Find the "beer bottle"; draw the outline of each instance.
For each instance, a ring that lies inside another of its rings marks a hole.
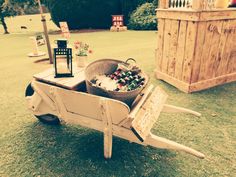
[[[119,84],[125,85],[126,83],[126,81],[122,78],[121,77],[118,81]]]
[[[146,83],[144,81],[141,81],[140,86],[142,86]]]
[[[140,79],[136,78],[135,80],[134,78],[134,83],[135,81],[138,85],[140,83]]]
[[[131,83],[131,84],[135,84],[136,86],[137,82],[135,78]]]
[[[130,81],[134,80],[134,78],[131,74],[129,77]]]
[[[109,76],[113,81],[116,76],[115,74],[112,74],[110,75]]]
[[[128,91],[132,91],[133,90],[133,86],[135,85],[131,84],[129,85],[128,86]]]
[[[125,79],[127,85],[128,84],[130,83],[130,78],[127,76],[123,79]]]
[[[132,76],[132,72],[130,71],[128,71],[127,74],[128,76]]]
[[[140,78],[141,81],[145,81],[145,78],[143,77]]]
[[[121,72],[121,77],[124,78],[126,77],[126,73],[125,72]]]
[[[138,75],[134,75],[134,77],[133,75],[134,79],[138,79]]]
[[[133,77],[134,76],[137,74],[133,71],[131,71]]]
[[[133,89],[138,85],[134,82],[132,82],[129,86]]]
[[[117,76],[119,79],[122,78],[122,73],[120,72]]]

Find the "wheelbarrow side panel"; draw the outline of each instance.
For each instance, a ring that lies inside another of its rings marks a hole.
[[[102,121],[100,113],[100,103],[101,99],[106,99],[109,107],[109,111],[112,119],[112,124],[119,124],[122,120],[127,119],[128,115],[130,111],[129,107],[125,104],[119,101],[111,99],[93,95],[81,92],[74,91],[61,88],[37,81],[33,81],[32,86],[35,92],[31,97],[27,97],[27,101],[31,110],[36,115],[41,115],[50,113],[58,117],[66,122],[66,119],[69,119],[69,116],[74,114],[76,116],[81,117],[85,117]],[[33,100],[34,102],[35,105],[31,105]],[[35,108],[37,106],[37,111]]]
[[[79,115],[95,119],[102,121],[102,118],[100,114],[101,105],[100,104],[101,99],[103,99],[107,100],[107,102],[112,120],[112,124],[117,124],[124,119],[126,119],[130,111],[128,106],[121,102],[116,100],[101,97],[81,92],[79,92],[57,88],[58,95],[63,103],[67,112],[73,113]]]

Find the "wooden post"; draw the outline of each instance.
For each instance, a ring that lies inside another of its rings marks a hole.
[[[54,63],[53,62],[53,59],[51,47],[49,38],[48,33],[46,22],[46,19],[44,15],[43,16],[43,12],[40,0],[38,0],[39,8],[41,16],[41,20],[43,24],[44,33],[45,35],[45,39],[47,44],[47,48],[49,57],[50,64]]]
[[[159,8],[166,9],[169,7],[169,0],[159,0]]]
[[[203,6],[204,0],[193,0],[192,3],[192,9],[197,10],[202,10],[203,8]]]

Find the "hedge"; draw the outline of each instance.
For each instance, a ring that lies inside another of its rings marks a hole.
[[[67,21],[68,25],[70,29],[76,29],[93,28],[100,29],[109,28],[111,25],[111,15],[114,14],[120,14],[121,11],[120,0],[111,0],[107,1],[95,0],[60,0],[49,0],[48,2],[49,10],[51,14],[52,19],[55,24],[58,25],[60,21]]]
[[[157,23],[155,10],[156,8],[153,3],[145,3],[137,8],[131,15],[129,21],[128,27],[129,29],[140,30],[156,30],[157,28]]]
[[[119,14],[123,14],[125,19],[125,24],[127,25],[130,15],[136,8],[144,3],[154,1],[156,5],[157,0],[102,0],[104,1],[98,0],[43,0],[47,5],[51,14],[52,20],[58,26],[60,21],[67,21],[68,25],[70,29],[83,29],[87,28],[106,29],[111,26],[111,15]]]
[[[131,13],[139,6],[147,2],[153,2],[153,0],[121,0],[121,6],[122,12],[121,12],[125,17],[125,23],[127,23]]]

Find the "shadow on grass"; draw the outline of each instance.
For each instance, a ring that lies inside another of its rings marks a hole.
[[[41,167],[37,169],[37,174],[44,175],[53,174],[57,176],[134,176],[173,176],[178,168],[178,166],[175,161],[175,153],[164,150],[159,150],[135,144],[131,144],[127,141],[117,138],[113,138],[113,152],[112,159],[106,161],[103,156],[103,134],[89,129],[85,129],[77,126],[49,126],[38,122],[27,127],[27,131],[25,131],[23,136],[28,140],[24,146],[26,155],[32,158],[34,165],[32,166]]]

